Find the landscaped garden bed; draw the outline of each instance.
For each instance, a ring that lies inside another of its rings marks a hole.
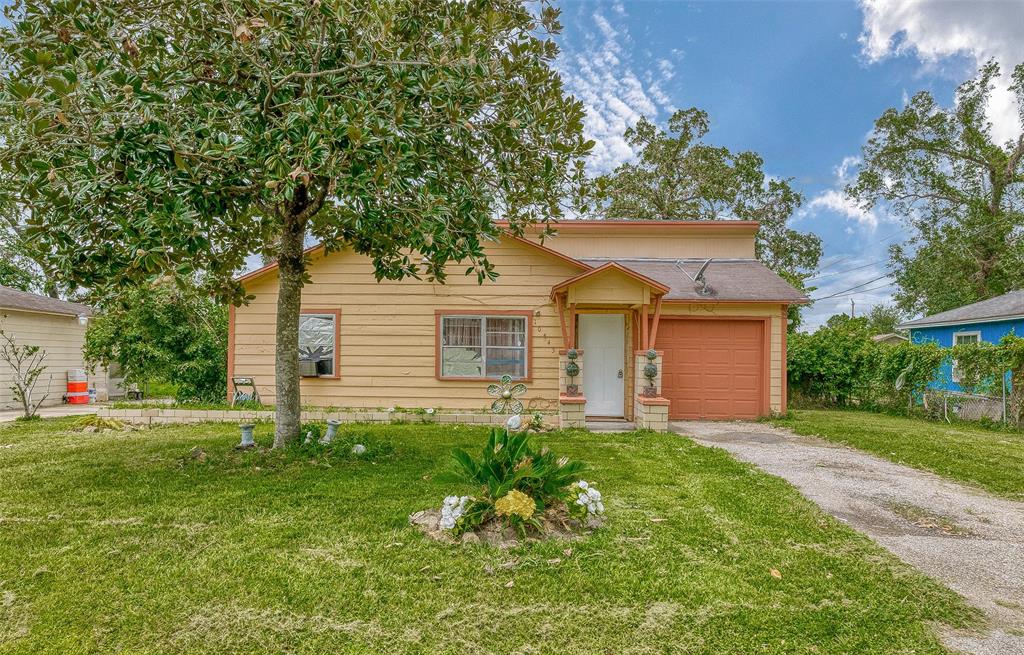
[[[933,624],[970,625],[974,615],[953,593],[924,578],[861,536],[821,513],[786,483],[678,436],[651,433],[599,434],[551,432],[535,438],[539,446],[589,465],[585,479],[599,483],[606,511],[604,525],[582,538],[525,542],[509,548],[431,540],[407,521],[413,512],[440,507],[444,497],[478,495],[478,485],[459,479],[451,464],[456,447],[477,454],[487,442],[489,428],[454,425],[342,425],[332,447],[303,445],[271,451],[272,425],[256,425],[257,449],[237,450],[238,426],[223,424],[157,426],[136,432],[82,433],[71,420],[44,420],[0,429],[0,652],[489,653],[523,652],[610,653],[943,653],[933,634]]]

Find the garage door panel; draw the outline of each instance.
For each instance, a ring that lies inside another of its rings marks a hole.
[[[663,395],[671,400],[669,417],[722,419],[758,417],[764,412],[765,373],[764,322],[759,320],[668,319],[662,322],[658,337],[658,348],[664,351],[663,376]]]

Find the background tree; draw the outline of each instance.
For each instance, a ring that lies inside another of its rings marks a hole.
[[[994,143],[985,112],[999,68],[993,61],[982,68],[978,77],[959,86],[952,109],[939,106],[929,92],[919,92],[903,110],[889,109],[876,121],[873,133],[864,147],[863,165],[847,192],[869,209],[883,202],[913,230],[907,245],[890,248],[891,271],[899,288],[894,297],[902,308],[912,313],[932,314],[989,298],[1020,287],[1024,274],[1024,136],[1004,144]],[[1014,70],[1014,88],[1024,130],[1024,63]]]
[[[176,284],[166,279],[147,287],[134,287],[121,296],[119,303],[109,305],[89,322],[84,349],[85,360],[91,365],[109,367],[111,363],[119,364],[127,383],[169,382],[174,384],[178,401],[224,401],[226,385],[227,333],[227,308],[199,288],[186,284]]]
[[[792,188],[789,181],[765,176],[762,157],[749,151],[735,153],[703,142],[711,124],[708,114],[696,107],[677,111],[669,118],[667,131],[643,118],[625,131],[625,139],[638,153],[637,160],[623,164],[610,173],[596,178],[583,189],[582,210],[605,218],[638,219],[714,220],[731,218],[760,221],[761,226],[756,243],[756,255],[765,264],[797,287],[807,291],[803,281],[816,270],[822,252],[821,239],[813,233],[802,233],[788,227],[788,221],[802,201],[801,195]]]
[[[899,307],[891,304],[882,304],[873,306],[866,316],[868,323],[869,330],[874,334],[886,334],[895,333],[898,325],[908,318],[906,313]]]
[[[210,287],[224,299],[239,302],[243,292],[233,278],[249,253],[266,251],[279,262],[276,349],[276,446],[298,436],[300,405],[297,347],[301,288],[308,279],[302,245],[309,234],[333,250],[348,248],[372,258],[378,280],[422,276],[443,282],[449,263],[460,262],[482,282],[497,275],[484,255],[482,239],[498,234],[491,218],[500,214],[513,232],[560,217],[559,199],[567,195],[581,173],[576,163],[590,148],[582,136],[582,105],[567,95],[552,65],[558,50],[549,35],[559,30],[558,13],[544,1],[531,8],[516,0],[425,2],[418,0],[256,0],[241,4],[214,0],[24,0],[5,10],[12,25],[2,33],[4,82],[0,106],[10,136],[0,151],[0,162],[17,181],[19,193],[35,207],[31,230],[60,276],[104,295],[124,284],[141,284],[167,273],[184,277],[203,270]]]

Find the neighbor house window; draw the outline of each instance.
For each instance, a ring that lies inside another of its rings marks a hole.
[[[324,313],[302,311],[299,320],[299,356],[300,374],[304,377],[336,377],[338,373],[337,350],[338,316],[337,312]]]
[[[520,380],[527,377],[528,347],[528,318],[524,315],[462,315],[453,313],[440,316],[439,326],[440,362],[440,376],[455,378],[499,378],[505,374]]]
[[[973,332],[958,332],[953,334],[953,345],[974,344],[980,342],[980,332],[975,331]],[[963,380],[957,361],[954,359],[952,363],[952,378],[954,382],[959,383]]]

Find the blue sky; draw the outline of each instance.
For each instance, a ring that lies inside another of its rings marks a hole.
[[[708,142],[762,154],[769,175],[791,178],[807,198],[793,225],[821,235],[825,249],[816,297],[828,296],[885,275],[887,246],[904,240],[904,227],[882,209],[866,213],[842,195],[843,180],[855,174],[861,147],[875,120],[886,108],[903,106],[906,98],[920,90],[931,90],[942,103],[951,104],[956,84],[973,75],[979,63],[993,56],[1006,67],[1024,60],[1024,2],[912,2],[905,0],[869,0],[862,2],[640,2],[565,0],[561,3],[564,32],[557,38],[563,50],[558,65],[571,91],[588,105],[587,131],[598,143],[588,165],[592,172],[604,172],[633,156],[620,133],[642,114],[663,123],[674,108],[696,106],[709,111],[713,123]],[[813,329],[835,312],[849,311],[851,297],[861,311],[888,300],[892,290],[883,280],[818,303],[807,312],[807,327]],[[999,91],[990,111],[994,132],[1000,139],[1012,137],[1020,126],[1006,92]]]

